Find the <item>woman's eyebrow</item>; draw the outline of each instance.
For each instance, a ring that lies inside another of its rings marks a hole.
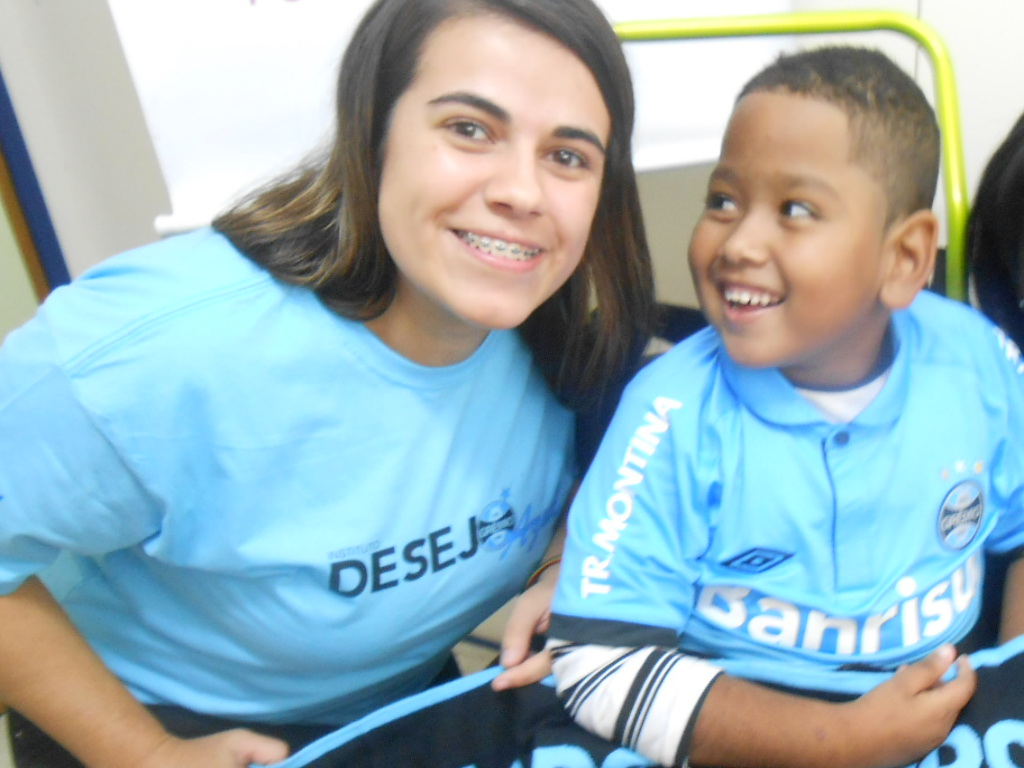
[[[488,99],[472,93],[459,91],[442,95],[431,100],[428,104],[433,105],[449,103],[460,103],[483,111],[502,123],[507,124],[511,122],[511,117],[508,111]],[[561,126],[554,131],[555,136],[561,138],[586,141],[594,145],[603,155],[606,151],[604,145],[597,135],[586,129],[569,126]]]
[[[489,114],[496,119],[504,123],[509,123],[512,119],[507,111],[493,102],[487,99],[468,92],[454,92],[437,97],[429,101],[430,105],[450,103],[460,103],[473,107]]]
[[[585,129],[566,126],[557,128],[554,134],[556,137],[569,139],[582,140],[592,144],[603,154],[607,152],[600,139],[591,131]]]

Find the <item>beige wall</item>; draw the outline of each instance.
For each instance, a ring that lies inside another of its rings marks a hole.
[[[32,316],[36,307],[36,299],[29,275],[19,252],[7,213],[0,201],[0,341],[11,330],[20,325]]]
[[[111,254],[154,240],[153,217],[167,210],[168,203],[156,159],[120,46],[106,0],[75,0],[71,2],[38,2],[34,0],[1,0],[0,5],[0,66],[71,276]]]
[[[660,301],[676,305],[696,306],[697,302],[687,262],[687,253],[690,235],[703,207],[707,181],[713,167],[710,163],[641,173],[639,177],[639,189],[649,244],[654,260],[655,279]]]

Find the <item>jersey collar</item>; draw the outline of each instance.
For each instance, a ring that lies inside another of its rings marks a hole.
[[[764,369],[751,368],[737,364],[728,356],[723,345],[719,344],[719,353],[723,375],[727,383],[752,412],[765,421],[786,426],[805,426],[822,425],[830,429],[834,428],[808,400],[799,394],[796,388],[776,368]],[[906,310],[894,313],[892,320],[892,336],[895,349],[888,379],[874,400],[853,420],[852,424],[867,426],[889,426],[899,418],[908,394],[909,382],[907,361],[909,356],[910,336],[914,331]]]

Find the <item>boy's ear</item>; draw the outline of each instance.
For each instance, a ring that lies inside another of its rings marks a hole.
[[[910,305],[919,292],[930,283],[934,270],[939,232],[939,222],[931,210],[919,210],[892,224],[886,238],[885,247],[889,253],[890,259],[888,273],[881,289],[881,301],[891,310],[903,309]]]

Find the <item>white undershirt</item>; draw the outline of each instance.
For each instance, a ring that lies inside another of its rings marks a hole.
[[[817,408],[830,423],[849,423],[867,407],[881,390],[887,380],[889,369],[865,384],[849,390],[834,391],[797,388],[798,392]]]

